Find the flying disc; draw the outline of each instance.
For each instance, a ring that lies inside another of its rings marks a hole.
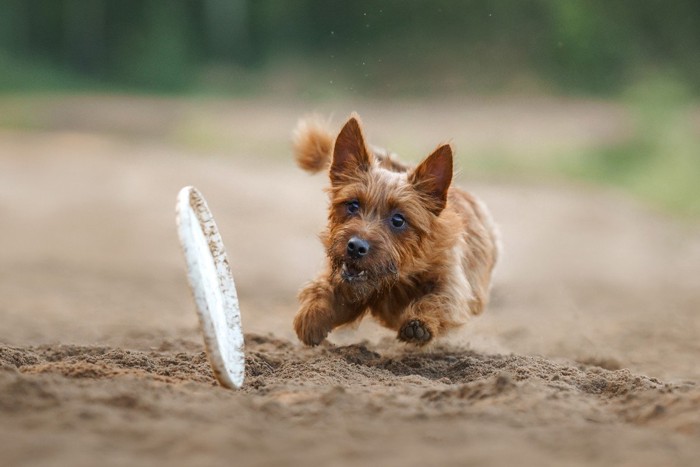
[[[216,224],[204,198],[196,188],[189,186],[181,189],[178,195],[176,210],[176,217],[180,242],[185,256],[189,284],[192,291],[208,357],[214,374],[221,385],[233,389],[242,387],[245,371],[244,339],[241,324],[240,309],[235,285],[223,243]]]

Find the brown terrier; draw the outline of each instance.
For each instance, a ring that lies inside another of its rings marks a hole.
[[[335,138],[314,120],[301,120],[295,134],[295,155],[300,168],[313,173],[326,168],[330,159],[330,205],[328,226],[321,236],[327,255],[327,265],[317,279],[305,286],[298,294],[301,306],[293,323],[300,341],[308,345],[318,345],[336,327],[356,321],[368,312],[385,326],[398,332],[398,340],[422,345],[465,323],[471,315],[479,315],[487,303],[492,272],[497,258],[497,232],[484,205],[467,192],[450,186],[453,173],[453,161],[451,145],[441,145],[416,167],[411,168],[395,160],[388,152],[367,147],[357,115],[353,115]]]

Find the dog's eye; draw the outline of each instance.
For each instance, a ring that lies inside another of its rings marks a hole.
[[[353,215],[358,213],[360,209],[360,206],[359,201],[355,200],[351,200],[353,201],[348,201],[346,204],[347,213]]]
[[[393,215],[391,219],[391,223],[392,227],[396,229],[400,229],[404,227],[406,223],[406,221],[402,214],[397,213]]]

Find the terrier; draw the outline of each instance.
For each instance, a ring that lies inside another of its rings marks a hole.
[[[399,162],[390,152],[367,146],[358,116],[353,113],[336,138],[315,119],[301,120],[295,132],[294,146],[296,161],[302,169],[314,174],[327,168],[331,186],[327,189],[330,199],[327,228],[320,235],[327,257],[325,268],[317,278],[303,287],[299,294],[300,308],[294,320],[294,328],[299,339],[306,345],[317,346],[337,327],[357,321],[369,313],[384,326],[397,332],[398,339],[411,344],[423,345],[466,323],[470,316],[481,314],[488,301],[492,273],[498,256],[498,237],[496,228],[485,206],[472,195],[451,185],[453,174],[453,153],[450,144],[441,145],[414,168]]]

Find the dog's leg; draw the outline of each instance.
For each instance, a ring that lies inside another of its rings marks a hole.
[[[405,342],[423,346],[446,331],[458,325],[450,317],[454,315],[450,312],[450,307],[454,305],[454,300],[447,296],[439,294],[430,294],[424,296],[410,304],[402,314],[402,320],[398,332],[398,339]]]
[[[333,287],[326,279],[322,277],[306,285],[299,293],[300,308],[294,320],[294,327],[298,337],[304,344],[314,346],[320,344],[334,328],[358,319],[362,314],[363,308],[356,305],[339,303],[335,298]]]

